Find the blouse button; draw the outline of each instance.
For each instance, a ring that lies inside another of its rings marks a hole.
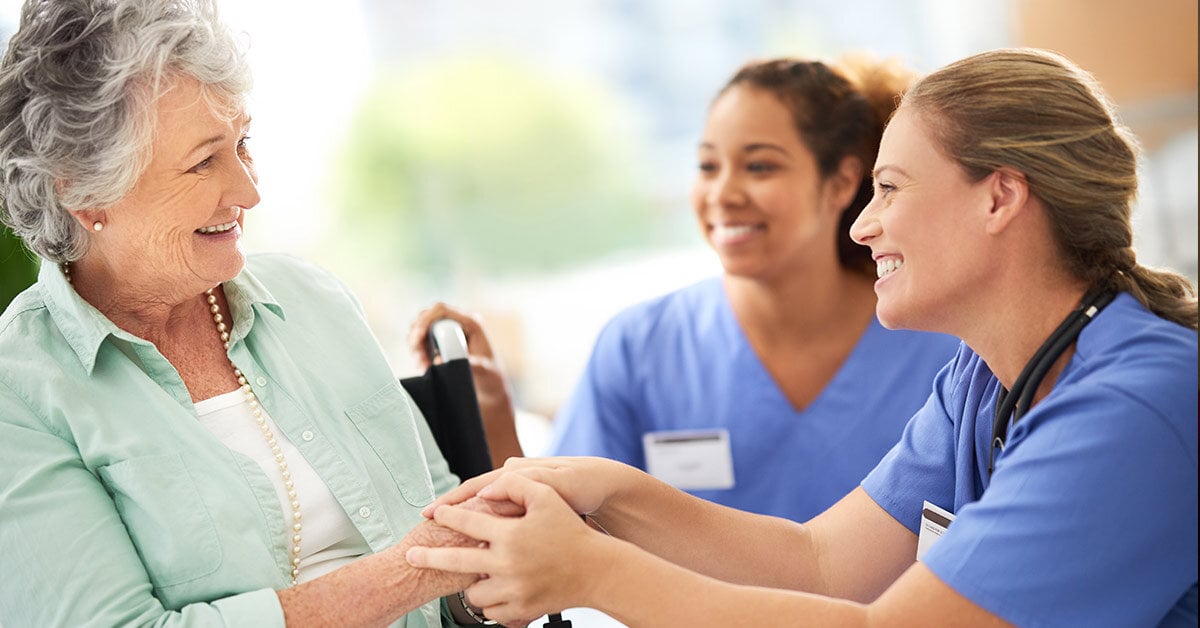
[[[267,381],[264,377],[260,376],[256,379],[256,381],[257,385],[261,387],[266,386],[268,382]]]
[[[305,442],[314,440],[314,433],[310,430],[306,430],[302,432],[301,437]]]
[[[371,513],[371,508],[364,506],[359,509],[358,513],[362,518],[366,518],[370,517]]]

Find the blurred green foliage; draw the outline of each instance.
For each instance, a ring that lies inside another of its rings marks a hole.
[[[370,269],[399,265],[431,276],[465,270],[495,273],[553,266],[652,241],[655,219],[646,206],[646,191],[639,189],[634,130],[628,127],[622,108],[599,86],[576,79],[543,75],[522,62],[488,57],[473,57],[439,61],[377,74],[355,118],[332,189],[339,218],[338,233],[329,242]]]
[[[21,240],[6,227],[0,224],[0,312],[4,309],[16,295],[32,284],[36,279],[39,267],[39,263],[37,257],[27,250]]]

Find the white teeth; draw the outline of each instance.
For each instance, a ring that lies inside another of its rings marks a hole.
[[[230,230],[237,225],[237,221],[231,221],[231,222],[219,225],[204,227],[197,230],[198,232],[206,234],[222,233]]]
[[[903,259],[888,258],[877,261],[877,277],[881,278],[898,270],[903,266]]]
[[[760,229],[759,225],[714,225],[712,228],[712,237],[715,242],[727,242],[743,238]]]

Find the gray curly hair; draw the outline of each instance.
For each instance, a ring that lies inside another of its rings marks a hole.
[[[26,0],[19,25],[0,64],[0,218],[39,256],[57,262],[75,261],[85,254],[91,235],[67,210],[104,208],[129,194],[150,161],[152,133],[156,122],[155,100],[181,76],[194,77],[201,85],[205,103],[220,116],[231,120],[242,107],[251,82],[244,46],[218,18],[213,0]]]

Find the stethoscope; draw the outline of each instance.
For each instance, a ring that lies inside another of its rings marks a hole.
[[[1115,298],[1116,292],[1110,289],[1093,288],[1083,298],[1079,306],[1071,312],[1038,349],[1014,382],[1011,392],[1002,386],[996,404],[988,469],[989,478],[993,472],[997,448],[1004,452],[1006,438],[1010,427],[1029,410],[1035,394],[1046,374],[1071,344],[1075,342],[1081,331],[1099,312]]]

